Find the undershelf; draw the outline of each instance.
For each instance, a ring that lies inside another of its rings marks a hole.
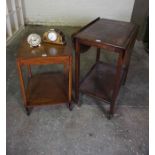
[[[110,103],[112,100],[112,95],[114,87],[115,77],[116,71],[116,67],[110,64],[109,64],[102,62],[97,62],[91,69],[87,74],[83,80],[81,82],[80,86],[80,90],[81,92],[98,98],[102,99],[107,102]],[[122,72],[123,74],[123,71]]]
[[[26,94],[28,102],[28,106],[32,106],[50,104],[56,104],[61,103],[68,102],[68,88],[66,82],[64,78],[64,74],[60,73],[43,73],[45,74],[40,74],[32,76],[32,77],[29,81]]]

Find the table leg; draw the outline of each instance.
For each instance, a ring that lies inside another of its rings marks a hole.
[[[123,63],[125,67],[125,69],[124,67],[125,71],[122,84],[125,85],[128,73],[128,71],[130,63],[132,51],[135,43],[135,40],[134,40],[130,43],[130,47],[125,51],[125,55],[124,58]]]
[[[25,90],[23,77],[21,67],[20,62],[17,61],[18,75],[19,73],[20,86],[22,95],[23,97],[25,107],[26,105],[26,99]]]
[[[125,68],[124,69],[125,71],[122,84],[125,85],[128,73],[129,65],[130,65],[131,53],[133,51],[129,50],[131,51],[126,51],[126,56],[125,54],[124,62]]]
[[[77,40],[76,42],[76,48],[75,63],[75,99],[77,104],[78,104],[79,98],[79,84],[80,70],[80,46]]]
[[[121,74],[122,70],[123,60],[124,55],[121,53],[120,52],[118,59],[116,69],[115,81],[114,88],[112,96],[112,101],[110,105],[110,108],[109,117],[113,116],[115,108],[115,103],[119,90],[121,82],[121,76],[122,72]]]
[[[97,53],[96,58],[96,62],[98,62],[100,58],[100,48],[97,48]]]
[[[33,108],[31,107],[27,107],[25,108],[26,110],[26,114],[29,116]]]
[[[72,110],[72,102],[71,104],[72,100],[72,57],[70,57],[69,60],[69,110]]]
[[[17,61],[18,75],[19,73],[20,86],[22,95],[24,102],[25,109],[28,116],[30,113],[30,112],[27,106],[27,102],[26,98],[25,89],[23,77],[22,72],[21,66],[19,61]]]
[[[127,77],[128,71],[128,67],[129,67],[128,65],[125,69],[125,71],[123,79],[122,85],[125,85]]]

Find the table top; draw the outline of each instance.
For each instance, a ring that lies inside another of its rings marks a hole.
[[[74,37],[78,39],[85,40],[90,42],[94,42],[100,44],[104,44],[110,46],[126,49],[130,41],[130,40],[134,39],[135,35],[136,34],[138,29],[137,25],[134,24],[129,22],[115,21],[116,20],[100,19],[99,17],[99,19],[94,22],[93,22],[87,26],[75,35]]]
[[[27,59],[34,58],[56,57],[68,56],[72,55],[72,49],[67,45],[57,45],[46,43],[41,43],[41,46],[35,47],[30,47],[26,40],[25,40],[21,42],[18,53],[17,58]]]

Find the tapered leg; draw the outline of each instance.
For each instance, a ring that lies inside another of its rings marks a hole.
[[[19,77],[20,82],[20,86],[22,95],[24,102],[25,107],[27,103],[25,102],[27,102],[26,99],[25,89],[23,77],[20,63],[17,59],[17,65]]]
[[[100,48],[97,48],[97,53],[96,58],[96,62],[98,62],[100,58]]]
[[[79,84],[80,70],[80,46],[77,40],[76,42],[76,48],[75,63],[75,99],[77,104],[78,104],[79,98]]]
[[[72,58],[70,55],[69,62],[69,110],[72,110]]]
[[[112,96],[112,101],[110,105],[110,110],[108,115],[110,115],[107,117],[111,118],[113,116],[115,108],[115,103],[119,90],[121,83],[121,76],[123,61],[123,55],[124,54],[120,53],[118,59],[116,69],[115,79],[114,90]]]
[[[122,83],[122,85],[125,85],[128,73],[128,71],[130,63],[132,51],[135,43],[135,40],[133,40],[130,44],[129,50],[128,48],[125,52],[124,61],[123,59],[123,64],[125,67],[125,71]]]
[[[124,69],[124,73],[123,78],[122,85],[126,85],[125,84],[127,78],[128,70],[130,62],[130,59],[132,50],[127,50],[125,53],[124,60],[123,61]]]
[[[21,92],[23,97],[25,109],[26,110],[26,114],[29,116],[32,109],[32,108],[27,107],[27,103],[25,91],[24,81],[23,78],[21,66],[19,61],[17,59],[17,63],[19,78],[20,82]],[[32,76],[30,68],[30,66],[27,66],[28,68],[29,75]]]
[[[123,59],[124,62],[123,63],[125,67],[125,71],[122,83],[122,85],[125,85],[128,73],[128,71],[130,63],[131,57],[132,49],[128,50],[124,53],[126,53],[124,57],[124,61]],[[133,45],[132,44],[132,46],[133,46]],[[132,48],[132,47],[131,46],[131,48]]]
[[[124,77],[123,78],[122,85],[125,85],[128,73],[128,66],[125,70]]]

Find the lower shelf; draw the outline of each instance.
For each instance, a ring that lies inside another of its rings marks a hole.
[[[29,81],[27,89],[26,95],[28,102],[28,106],[46,105],[49,104],[56,104],[61,103],[68,102],[68,87],[66,82],[64,78],[64,74],[60,73],[43,73],[45,74],[40,74],[32,76],[32,77]]]
[[[112,95],[114,87],[115,78],[116,70],[115,66],[113,66],[109,64],[101,62],[97,62],[91,69],[85,77],[81,82],[80,87],[80,91],[89,95],[94,96],[98,98],[100,98],[107,102],[111,102],[112,98]],[[122,71],[122,76],[123,74],[123,69]]]

